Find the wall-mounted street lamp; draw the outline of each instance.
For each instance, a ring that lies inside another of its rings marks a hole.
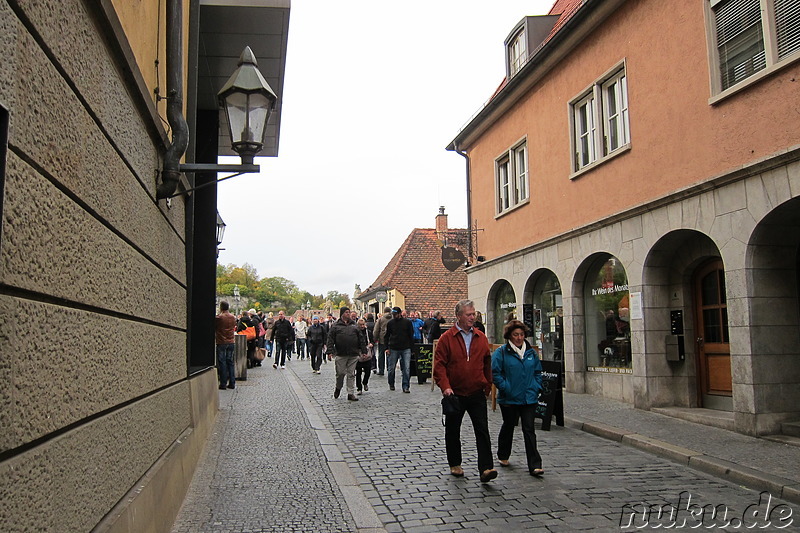
[[[254,157],[263,147],[264,137],[269,116],[274,109],[277,97],[259,70],[255,56],[250,48],[246,47],[240,58],[238,68],[218,93],[219,102],[225,111],[233,150],[239,154],[243,164],[252,165]]]
[[[237,69],[218,93],[219,105],[224,108],[233,150],[240,155],[242,163],[237,165],[179,163],[188,144],[188,129],[185,119],[182,115],[182,100],[179,92],[169,83],[171,78],[181,76],[168,76],[168,121],[173,130],[173,142],[165,155],[162,173],[162,182],[157,189],[157,199],[171,198],[245,173],[259,172],[260,166],[253,163],[255,155],[260,152],[263,146],[267,123],[277,101],[277,97],[259,70],[255,56],[248,45],[241,54]],[[233,172],[236,174],[175,194],[180,177],[183,172]],[[172,80],[174,84],[183,85],[178,81]]]
[[[225,228],[226,230],[226,225],[217,211],[216,231],[217,251],[217,258],[219,255],[219,251],[223,249],[219,247],[222,242],[224,236]]]

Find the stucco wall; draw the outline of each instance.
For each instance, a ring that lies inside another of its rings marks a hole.
[[[794,112],[786,112],[787,103],[796,101],[800,76],[800,66],[797,62],[715,105],[709,105],[710,87],[703,2],[692,0],[676,0],[668,2],[627,1],[593,32],[473,145],[467,147],[472,169],[472,214],[483,231],[479,237],[480,254],[492,258],[580,226],[767,157],[786,148],[800,138],[800,124]],[[571,180],[569,102],[624,59],[626,67],[630,115],[631,149]],[[530,203],[495,220],[495,160],[526,135],[529,157]]]

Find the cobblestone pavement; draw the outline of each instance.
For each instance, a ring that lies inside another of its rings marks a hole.
[[[208,441],[180,513],[172,529],[173,533],[228,532],[295,532],[358,531],[355,522],[329,466],[322,446],[285,374],[288,370],[278,371],[266,366],[249,369],[247,381],[238,381],[235,390],[220,391],[220,410],[212,436]]]
[[[516,431],[510,468],[498,468],[499,478],[486,485],[478,481],[474,439],[468,416],[462,430],[465,477],[450,477],[446,461],[438,391],[412,381],[411,394],[389,391],[384,377],[372,375],[369,390],[356,402],[333,398],[333,364],[323,365],[321,375],[313,374],[307,361],[292,361],[287,370],[277,371],[268,366],[250,371],[249,380],[235,391],[220,391],[222,408],[217,427],[173,531],[377,531],[422,533],[443,531],[484,532],[630,531],[670,525],[669,515],[658,518],[653,512],[644,521],[643,509],[671,505],[682,508],[676,524],[727,531],[740,531],[753,524],[772,530],[791,521],[786,530],[798,530],[800,508],[765,494],[752,490],[643,451],[569,427],[554,427],[550,432],[536,430],[545,470],[544,478],[532,478],[527,471],[521,432]],[[501,419],[499,410],[489,414],[490,432],[495,445]],[[698,510],[702,506],[715,506],[719,514],[712,518],[709,507],[703,516]],[[688,495],[695,515],[685,510]],[[747,509],[748,522],[740,523]],[[632,519],[631,527],[620,528]]]

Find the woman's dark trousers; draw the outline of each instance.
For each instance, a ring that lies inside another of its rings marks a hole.
[[[528,467],[529,471],[542,467],[542,460],[537,447],[534,423],[535,419],[536,405],[506,405],[500,404],[503,420],[498,439],[498,459],[508,460],[511,452],[514,430],[518,420],[521,421]]]
[[[362,389],[362,384],[367,387],[370,376],[372,364],[372,358],[368,361],[364,362],[358,362],[356,368],[356,389],[361,392]],[[361,377],[363,372],[363,378]]]

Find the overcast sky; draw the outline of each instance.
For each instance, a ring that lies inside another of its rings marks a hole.
[[[352,295],[356,283],[366,290],[414,228],[432,228],[439,206],[445,207],[450,227],[466,228],[465,160],[444,148],[491,95],[505,76],[503,42],[515,24],[525,16],[546,14],[555,0],[408,0],[401,2],[370,0],[335,2],[328,0],[292,0],[279,152],[278,158],[257,158],[262,173],[233,178],[219,184],[218,209],[227,226],[219,263],[255,266],[260,277],[281,276],[295,282],[299,288],[320,295],[332,290]]]

